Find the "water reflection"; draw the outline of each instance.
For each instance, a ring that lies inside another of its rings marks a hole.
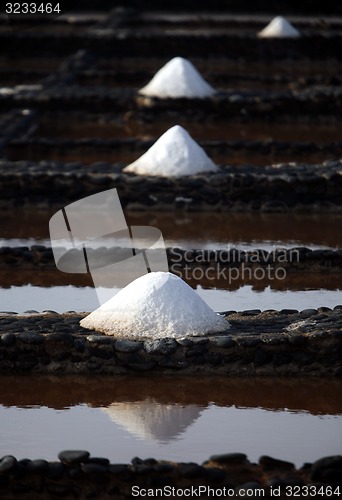
[[[272,411],[281,411],[306,412],[317,415],[342,415],[342,402],[341,397],[342,381],[332,379],[264,378],[260,377],[246,378],[191,376],[159,376],[157,384],[155,377],[146,375],[133,376],[79,375],[32,375],[28,378],[23,375],[3,375],[0,390],[0,405],[24,408],[39,406],[61,409],[84,404],[97,408],[118,409],[117,415],[122,414],[123,408],[128,408],[133,405],[141,405],[141,415],[149,406],[160,405],[165,408],[175,405],[182,407],[195,407],[198,412],[193,413],[192,418],[196,418],[201,410],[213,404],[220,407],[261,408]]]
[[[313,461],[325,455],[340,454],[340,444],[336,436],[340,435],[342,416],[341,381],[318,379],[278,379],[246,378],[159,376],[157,382],[155,377],[144,375],[138,377],[110,376],[47,376],[41,374],[29,376],[3,376],[0,388],[0,441],[3,454],[13,454],[19,458],[44,458],[55,460],[59,451],[64,448],[87,449],[95,456],[105,456],[116,462],[126,463],[134,456],[149,457],[179,461],[205,461],[210,454],[234,451],[245,452],[253,462],[264,454],[292,461],[301,466],[304,461]]]
[[[144,440],[153,440],[162,443],[166,443],[176,438],[181,434],[200,416],[202,408],[196,405],[162,404],[157,402],[155,399],[149,397],[145,400],[140,402],[113,403],[106,408],[104,410],[112,421],[129,431],[132,434]]]
[[[149,211],[141,212],[131,212],[124,210],[128,225],[149,225],[159,228],[162,232],[167,245],[183,246],[201,248],[205,245],[211,247],[217,247],[238,244],[263,244],[269,247],[273,245],[301,245],[327,247],[342,247],[342,232],[338,230],[342,223],[342,214],[331,213],[319,214],[296,214],[292,213],[282,214],[240,213],[164,212]],[[48,226],[49,220],[59,207],[43,210],[31,210],[26,206],[25,209],[16,208],[0,213],[0,238],[7,240],[20,240],[20,244],[26,244],[23,240],[41,241],[49,242],[49,231]]]

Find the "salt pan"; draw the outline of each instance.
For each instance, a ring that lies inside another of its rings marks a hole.
[[[183,127],[176,125],[163,134],[153,146],[143,155],[131,164],[124,168],[124,172],[129,172],[141,175],[172,177],[196,174],[202,172],[217,171],[217,167],[204,151],[191,137]]]
[[[301,36],[299,31],[293,27],[291,23],[281,16],[278,16],[272,20],[263,30],[258,33],[258,37],[265,38],[269,37],[288,38],[297,38]]]
[[[208,84],[202,77],[190,61],[181,57],[175,57],[159,70],[152,79],[146,86],[139,90],[139,93],[146,96],[153,96],[161,98],[203,98],[212,96],[216,90]]]
[[[180,278],[173,274],[161,272],[153,272],[140,277],[132,282],[108,301],[86,317],[80,323],[82,327],[96,330],[105,334],[125,338],[138,339],[150,338],[154,339],[168,337],[178,338],[182,337],[223,331],[229,329],[229,324],[224,318],[213,311],[199,296],[195,291]]]

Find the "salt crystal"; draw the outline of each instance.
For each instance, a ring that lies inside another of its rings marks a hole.
[[[123,338],[139,339],[150,338],[154,339],[168,337],[178,338],[186,336],[201,335],[208,333],[220,332],[229,329],[229,323],[221,316],[213,311],[193,289],[180,278],[174,274],[161,272],[153,272],[145,275],[133,281],[108,301],[79,322],[82,327],[95,330],[110,335]]]
[[[272,20],[263,30],[258,33],[258,37],[265,38],[269,37],[288,38],[297,38],[301,36],[299,31],[293,27],[291,23],[281,16],[278,16]]]
[[[183,127],[176,125],[163,134],[149,150],[134,162],[124,168],[123,172],[129,172],[141,175],[159,176],[166,177],[173,177],[187,175],[193,175],[202,172],[217,171],[217,167],[204,151],[191,137]]]
[[[202,77],[190,61],[181,57],[175,57],[160,69],[146,86],[139,90],[139,93],[146,96],[153,96],[161,98],[203,98],[212,96],[216,90],[208,84]]]

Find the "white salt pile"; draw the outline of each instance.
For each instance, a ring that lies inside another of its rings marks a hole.
[[[258,37],[265,38],[269,37],[288,38],[297,38],[301,36],[299,31],[288,21],[282,16],[278,16],[271,21],[263,30],[258,33]]]
[[[229,324],[224,318],[213,311],[199,296],[195,291],[180,278],[170,273],[156,272],[144,275],[133,281],[112,298],[86,317],[80,323],[82,327],[92,329],[112,336],[135,339],[174,337],[180,337],[224,331],[229,328]]]
[[[216,90],[208,84],[202,77],[190,61],[181,57],[175,57],[159,70],[152,79],[146,86],[139,90],[139,93],[146,96],[153,96],[161,98],[203,98],[212,96]]]
[[[134,162],[125,167],[123,171],[142,175],[172,177],[196,174],[202,172],[217,171],[217,167],[204,151],[191,137],[183,127],[176,125],[163,134],[150,149]]]

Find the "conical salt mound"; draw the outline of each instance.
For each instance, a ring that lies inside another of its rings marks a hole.
[[[217,171],[217,167],[204,151],[191,137],[183,127],[176,125],[163,134],[151,148],[138,159],[126,167],[122,171],[143,175],[168,177],[172,177],[197,174],[202,172]]]
[[[281,16],[278,16],[271,21],[263,30],[258,33],[258,37],[265,38],[269,37],[288,38],[297,38],[301,36],[299,31],[293,27],[291,23]]]
[[[229,323],[221,316],[216,313],[201,299],[197,293],[180,278],[170,273],[154,272],[140,277],[132,282],[107,302],[91,313],[80,322],[82,327],[95,330],[118,337],[137,339],[149,338],[154,339],[168,337],[182,337],[190,335],[204,335],[208,333],[224,331],[229,328]]]
[[[152,79],[146,86],[139,90],[139,93],[146,96],[153,96],[161,98],[203,98],[212,96],[216,90],[208,84],[202,77],[190,61],[181,57],[175,57],[159,70]]]

